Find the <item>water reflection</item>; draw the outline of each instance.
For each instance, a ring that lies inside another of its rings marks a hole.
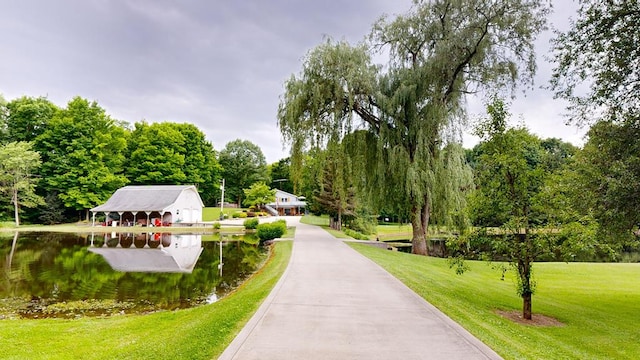
[[[203,251],[201,234],[172,234],[164,233],[122,234],[112,233],[104,235],[103,246],[96,247],[95,235],[91,234],[91,241],[90,252],[101,255],[114,270],[125,272],[152,272],[175,273],[192,273],[197,261]],[[220,257],[222,257],[222,247],[220,247]]]
[[[2,274],[0,281],[0,319],[11,317],[64,317],[87,316],[120,313],[136,313],[189,307],[219,299],[236,287],[261,264],[267,254],[263,247],[241,241],[203,241],[201,237],[188,234],[105,234],[87,235],[44,233],[25,233],[15,237],[11,233],[0,237],[0,267]]]

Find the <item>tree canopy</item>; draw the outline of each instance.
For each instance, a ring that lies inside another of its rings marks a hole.
[[[244,205],[246,206],[260,208],[266,204],[274,201],[275,197],[276,190],[269,188],[266,184],[262,182],[252,184],[248,189],[243,190],[245,196]]]
[[[604,116],[614,119],[623,120],[620,116],[625,113],[638,113],[640,109],[637,97],[640,92],[640,25],[640,5],[639,1],[613,0],[609,1],[593,0],[581,0],[576,20],[571,23],[571,28],[565,33],[559,33],[553,41],[554,61],[556,65],[550,86],[556,91],[556,96],[570,101],[571,119],[576,123],[590,122]]]
[[[219,158],[220,165],[224,168],[222,174],[226,182],[226,189],[228,196],[241,205],[244,194],[243,189],[248,188],[255,182],[267,182],[267,167],[265,159],[261,149],[256,145],[246,140],[236,139],[226,144],[225,148],[220,151]]]
[[[32,144],[28,142],[10,142],[0,148],[0,191],[10,196],[14,209],[14,218],[16,226],[20,225],[19,209],[21,205],[29,207],[34,207],[43,203],[43,199],[35,193],[35,181],[34,176],[35,172],[41,163],[40,154],[32,150]]]
[[[97,103],[77,97],[69,102],[66,109],[56,112],[42,133],[35,138],[36,147],[41,153],[43,160],[41,171],[47,175],[43,177],[43,188],[48,192],[57,194],[66,207],[77,210],[86,210],[103,202],[117,189],[124,185],[128,180],[122,173],[127,135],[125,129],[107,115]]]
[[[397,210],[409,214],[413,227],[413,253],[426,254],[426,233],[432,213],[444,214],[459,213],[463,200],[460,190],[470,178],[468,169],[464,166],[462,148],[449,145],[460,141],[459,130],[464,118],[465,94],[485,89],[502,90],[514,89],[518,80],[529,81],[535,70],[533,39],[544,28],[548,9],[541,0],[525,0],[502,2],[471,1],[470,2],[442,1],[416,1],[410,11],[392,20],[383,17],[373,27],[370,40],[374,48],[388,51],[390,56],[387,68],[373,65],[371,47],[328,40],[314,49],[306,56],[301,73],[293,76],[287,81],[279,109],[278,120],[282,134],[292,148],[292,164],[299,165],[304,152],[311,148],[324,146],[328,142],[341,142],[347,135],[358,129],[365,130],[352,138],[345,148],[354,156],[359,157],[361,175],[352,180],[360,180],[377,207],[391,202]]]

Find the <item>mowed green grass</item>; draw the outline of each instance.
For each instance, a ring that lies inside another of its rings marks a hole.
[[[300,221],[305,224],[314,225],[319,226],[336,238],[347,239],[351,239],[351,237],[346,235],[341,231],[334,230],[329,227],[329,217],[326,215],[319,216],[313,215],[304,215]]]
[[[538,313],[561,321],[564,326],[544,327],[518,324],[497,314],[496,310],[512,310],[521,311],[521,299],[516,295],[513,275],[509,272],[504,280],[500,280],[501,273],[482,262],[468,261],[471,270],[462,275],[457,275],[448,266],[447,260],[388,251],[360,244],[349,244],[354,248],[380,265],[492,348],[506,359],[639,359],[640,353],[640,264],[618,263],[613,264],[597,263],[535,263],[534,269],[538,289],[533,297],[534,318]]]
[[[220,355],[257,309],[276,283],[286,268],[292,250],[292,241],[276,243],[274,252],[262,269],[255,274],[236,291],[216,303],[185,310],[161,312],[147,315],[120,316],[102,319],[96,318],[85,318],[74,320],[51,319],[41,320],[0,320],[0,358],[5,359],[213,359]]]
[[[221,212],[219,207],[204,207],[202,214],[202,221],[216,221],[220,220],[220,214]],[[247,209],[235,208],[223,208],[223,212],[228,215],[228,219],[232,219],[232,214],[236,212],[240,212]]]

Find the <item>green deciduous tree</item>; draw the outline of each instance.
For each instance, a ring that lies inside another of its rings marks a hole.
[[[33,151],[31,143],[25,142],[10,142],[0,148],[0,190],[4,193],[10,196],[14,209],[14,217],[16,226],[20,226],[19,206],[34,207],[43,203],[43,199],[35,193],[35,185],[34,172],[40,166],[41,162],[39,153]]]
[[[577,156],[577,162],[575,168],[577,174],[575,187],[581,192],[574,198],[583,213],[593,213],[604,232],[601,237],[606,240],[618,240],[623,243],[637,239],[634,233],[640,229],[640,214],[638,210],[640,203],[640,123],[637,118],[622,122],[601,121],[593,125],[588,133],[588,140],[583,149]]]
[[[549,251],[545,236],[533,230],[539,227],[537,223],[540,217],[539,198],[542,191],[545,178],[548,174],[545,170],[545,155],[540,139],[533,135],[525,128],[510,128],[507,123],[509,115],[505,105],[501,100],[495,100],[487,107],[490,117],[479,124],[476,131],[483,141],[483,153],[479,156],[476,171],[476,183],[478,187],[471,202],[473,212],[485,213],[489,212],[493,217],[491,224],[475,224],[483,226],[500,226],[503,236],[492,236],[492,249],[495,254],[505,258],[512,264],[518,276],[518,291],[523,300],[523,318],[531,319],[531,299],[535,286],[532,276],[532,265],[537,258]]]
[[[216,200],[219,199],[219,185],[221,177],[222,169],[217,159],[216,153],[211,142],[207,141],[204,133],[193,124],[184,123],[174,125],[183,136],[185,141],[183,150],[184,160],[185,158],[183,171],[186,178],[185,183],[195,184],[205,205],[210,206],[215,205]]]
[[[8,141],[33,141],[44,132],[50,120],[60,109],[47,99],[42,97],[37,98],[27,97],[22,97],[11,101],[7,105],[8,114],[6,119],[7,137]]]
[[[583,151],[578,154],[576,185],[583,194],[575,198],[583,213],[592,214],[597,220],[602,231],[600,235],[603,239],[627,241],[631,240],[640,223],[637,213],[640,184],[640,167],[638,163],[638,150],[640,146],[640,106],[638,100],[640,88],[640,3],[636,1],[613,0],[609,1],[581,0],[577,18],[566,33],[561,33],[553,40],[555,67],[551,84],[557,96],[570,101],[571,121],[580,125],[597,121],[588,133],[588,141]]]
[[[221,168],[216,158],[216,154],[211,143],[206,140],[204,133],[193,124],[165,122],[149,124],[143,121],[135,124],[128,147],[129,156],[127,160],[126,174],[130,182],[137,184],[195,184],[205,204],[210,205],[214,203],[218,193],[218,185],[220,178]]]
[[[460,183],[470,174],[464,164],[462,148],[448,145],[460,141],[457,132],[464,117],[465,94],[484,89],[513,89],[518,79],[529,80],[536,69],[532,41],[544,27],[548,8],[540,0],[522,0],[498,2],[476,0],[463,2],[438,0],[434,1],[416,1],[409,12],[392,20],[383,18],[375,24],[371,36],[373,44],[390,54],[388,66],[384,68],[372,65],[372,56],[367,45],[351,46],[344,42],[327,41],[311,51],[305,59],[301,73],[287,81],[279,109],[279,124],[284,138],[292,147],[292,166],[297,167],[303,154],[310,148],[321,147],[330,141],[340,142],[347,135],[358,129],[364,130],[347,148],[353,156],[359,156],[358,166],[362,175],[353,178],[354,184],[365,186],[372,201],[379,208],[392,206],[398,214],[409,214],[413,228],[413,253],[426,254],[426,234],[431,215],[458,213],[464,197],[460,195]]]
[[[269,176],[271,180],[270,186],[290,193],[294,193],[294,185],[292,180],[290,176],[290,168],[291,166],[289,157],[282,159],[275,163],[269,165]]]
[[[244,194],[243,189],[249,188],[254,182],[267,182],[267,168],[265,159],[261,149],[250,141],[237,139],[227,143],[224,149],[220,151],[219,158],[219,162],[223,169],[223,177],[226,182],[226,191],[229,197],[241,205]]]
[[[640,113],[640,106],[637,100],[640,89],[640,23],[640,5],[639,1],[615,0],[608,1],[596,0],[581,0],[576,20],[572,22],[570,30],[565,33],[559,33],[553,41],[554,59],[556,66],[554,70],[551,85],[557,96],[569,100],[572,120],[578,124],[599,118],[603,115],[615,119],[626,113],[636,114]]]
[[[65,109],[58,111],[48,123],[45,129],[35,140],[35,148],[41,152],[43,162],[40,173],[43,181],[42,187],[48,193],[57,193],[65,207],[79,211],[86,210],[107,200],[115,190],[124,185],[127,181],[122,172],[126,142],[128,134],[122,125],[110,118],[97,103],[77,97],[70,101]]]
[[[252,184],[248,189],[243,190],[245,197],[243,204],[250,207],[260,208],[266,204],[274,201],[276,192],[274,189],[270,189],[266,184],[262,182]]]
[[[125,173],[130,182],[134,184],[154,185],[161,184],[183,184],[186,180],[186,176],[183,170],[185,165],[185,139],[181,132],[172,123],[152,123],[140,122],[135,124],[135,128],[132,133],[128,147],[129,156],[127,162]]]

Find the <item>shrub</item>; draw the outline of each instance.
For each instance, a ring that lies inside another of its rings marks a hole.
[[[245,220],[243,224],[245,228],[245,229],[252,230],[256,229],[259,224],[259,220],[256,218],[252,218]]]
[[[287,229],[286,226],[286,222],[284,220],[280,220],[270,223],[258,224],[256,233],[259,238],[262,242],[270,240],[281,237],[284,235]]]
[[[247,216],[248,215],[244,212],[238,211],[239,212],[234,212],[232,215],[233,218],[246,218]]]
[[[376,223],[377,223],[375,218],[371,216],[361,215],[349,222],[349,226],[351,229],[363,234],[368,235],[374,234],[376,231]]]
[[[368,236],[356,231],[347,228],[343,230],[344,234],[345,234],[355,239],[360,240],[369,240],[369,238]]]
[[[213,225],[213,229],[218,230],[221,228],[221,224],[218,222],[214,222]]]
[[[255,212],[251,211],[250,211],[246,213],[247,215],[247,217],[255,217],[257,216]]]

